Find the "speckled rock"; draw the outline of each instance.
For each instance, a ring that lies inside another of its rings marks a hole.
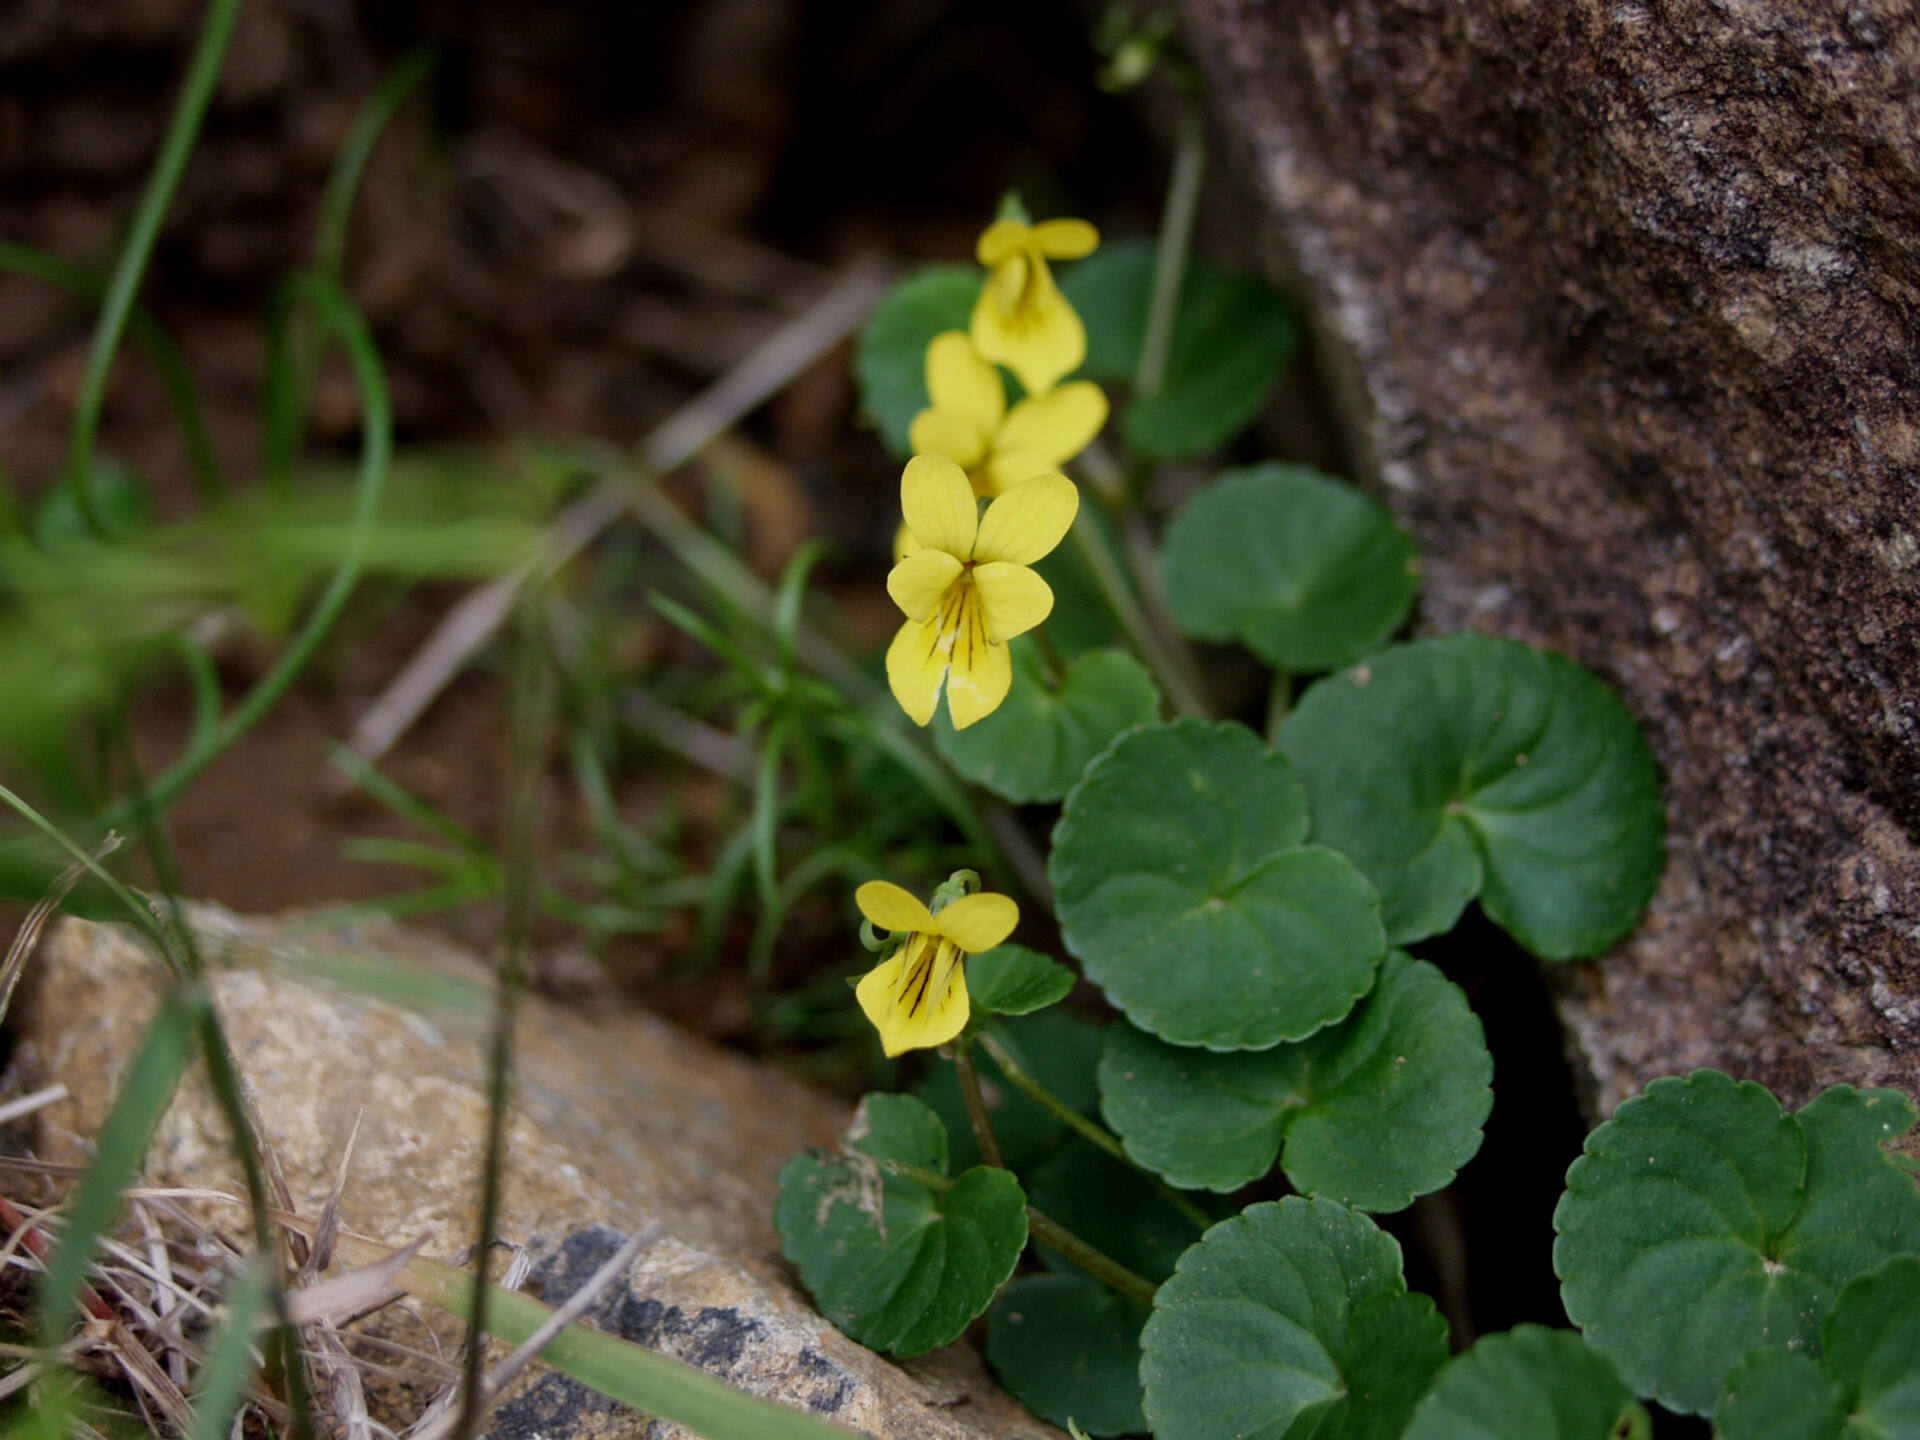
[[[1920,12],[1907,0],[1705,0],[1696,4],[1499,0],[1182,0],[1223,130],[1266,215],[1265,256],[1307,299],[1363,473],[1419,536],[1426,559],[1425,626],[1488,629],[1563,648],[1619,685],[1647,727],[1668,786],[1672,863],[1647,925],[1605,962],[1556,970],[1559,999],[1600,1113],[1653,1076],[1705,1063],[1764,1080],[1794,1103],[1830,1082],[1898,1085],[1920,1095],[1920,429]]]
[[[588,1312],[604,1328],[718,1374],[740,1388],[806,1408],[882,1440],[1059,1440],[995,1387],[965,1344],[897,1365],[844,1338],[814,1312],[782,1259],[771,1221],[779,1168],[804,1146],[830,1144],[851,1118],[845,1105],[691,1038],[640,1012],[578,1013],[528,998],[521,1013],[502,1234],[536,1258],[532,1282],[551,1304],[569,1294],[634,1231],[657,1221],[664,1233]],[[427,1254],[448,1257],[473,1241],[485,1113],[483,1039],[490,1015],[487,976],[471,958],[445,944],[385,924],[333,929],[240,917],[196,906],[218,1011],[300,1212],[316,1216],[330,1190],[357,1115],[361,1124],[341,1214],[346,1228],[397,1246],[427,1235]],[[160,963],[125,929],[66,920],[41,948],[39,983],[13,1063],[27,1078],[65,1082],[73,1098],[42,1113],[42,1155],[59,1162],[84,1158],[81,1138],[97,1130],[159,993]],[[644,1417],[538,1366],[495,1411],[493,1433],[501,1437],[675,1440],[687,1431]],[[222,1122],[198,1077],[190,1080],[160,1126],[147,1170],[153,1184],[239,1188]],[[207,1210],[208,1220],[239,1236],[246,1227],[237,1210]]]

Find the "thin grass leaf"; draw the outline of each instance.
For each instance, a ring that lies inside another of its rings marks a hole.
[[[226,491],[191,374],[176,343],[148,310],[136,304],[128,317],[131,334],[160,377],[180,425],[191,472],[203,499],[213,502],[223,501]],[[25,245],[0,240],[0,269],[22,274],[55,285],[81,297],[96,300],[105,295],[106,282],[97,275],[62,258]]]
[[[780,789],[781,765],[785,749],[796,719],[789,711],[780,715],[770,727],[759,755],[751,821],[755,878],[762,908],[772,910],[780,907],[777,867],[778,828],[783,812]]]
[[[123,1080],[114,1105],[98,1135],[95,1160],[81,1184],[57,1249],[50,1258],[40,1286],[38,1328],[47,1347],[57,1347],[75,1313],[77,1291],[97,1241],[112,1226],[120,1205],[122,1191],[136,1175],[159,1120],[194,1049],[195,1034],[207,1005],[205,994],[196,986],[172,989],[162,1001]]]
[[[209,651],[188,630],[176,630],[170,635],[188,678],[193,700],[193,717],[189,746],[199,745],[210,739],[219,720],[223,701],[223,694],[217,667]]]
[[[543,1356],[554,1368],[599,1392],[653,1416],[689,1427],[707,1440],[849,1440],[857,1433],[796,1409],[742,1392],[700,1369],[576,1322],[550,1341]],[[417,1257],[396,1280],[413,1295],[461,1318],[471,1313],[474,1288],[472,1277],[441,1262]],[[517,1346],[535,1333],[552,1313],[551,1308],[528,1296],[490,1285],[487,1305],[489,1334]],[[359,1262],[380,1247],[343,1236],[341,1250]]]
[[[211,0],[172,118],[107,285],[75,406],[66,479],[88,531],[100,537],[106,533],[91,491],[94,441],[104,403],[108,379],[145,267],[215,91],[229,40],[238,18],[239,0]]]
[[[491,857],[490,847],[475,833],[382,774],[346,746],[334,745],[329,752],[329,759],[354,782],[390,811],[421,826],[471,854]]]
[[[226,1299],[226,1317],[201,1372],[195,1400],[193,1427],[187,1440],[225,1440],[255,1364],[251,1340],[257,1317],[269,1306],[277,1271],[271,1256],[255,1255],[234,1280]]]
[[[765,688],[761,665],[756,662],[716,626],[684,605],[656,592],[648,597],[650,605],[672,624],[709,649],[757,689]]]
[[[813,568],[826,553],[825,541],[809,540],[801,545],[784,568],[776,590],[771,618],[771,628],[782,668],[790,671],[796,668],[798,640],[808,579]]]
[[[86,864],[76,863],[65,870],[21,924],[0,968],[0,1020],[4,1020],[16,987],[31,953],[46,922],[87,871]],[[93,851],[92,858],[96,863],[117,848],[121,842],[118,836],[110,835]]]
[[[315,269],[336,283],[343,279],[347,229],[360,179],[375,145],[408,94],[433,70],[437,56],[431,48],[421,47],[406,54],[392,67],[362,107],[346,143],[336,156],[322,196],[315,248]]]
[[[774,947],[786,915],[803,895],[826,878],[838,875],[850,882],[866,880],[878,869],[870,857],[846,847],[836,846],[813,851],[795,865],[781,885],[777,905],[763,909],[757,921],[749,952],[749,977],[755,984],[764,983],[770,976]]]

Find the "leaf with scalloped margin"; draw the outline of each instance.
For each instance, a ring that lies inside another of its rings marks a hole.
[[[1389,942],[1407,943],[1449,930],[1476,894],[1486,914],[1537,956],[1555,960],[1598,953],[1631,929],[1657,885],[1666,857],[1657,771],[1640,728],[1615,690],[1567,657],[1490,636],[1462,634],[1392,646],[1312,686],[1282,727],[1281,745],[1309,793],[1313,839],[1348,854],[1381,891]]]
[[[859,1343],[907,1357],[955,1340],[1011,1275],[1028,1236],[1024,1194],[1011,1172],[982,1166],[967,1170],[946,1190],[888,1172],[873,1161],[887,1159],[944,1174],[947,1162],[947,1133],[938,1115],[909,1095],[868,1094],[862,1101],[843,1143],[849,1153],[839,1158],[809,1151],[782,1168],[776,1218],[784,1249],[826,1318]]]
[[[1577,1333],[1530,1324],[1481,1338],[1467,1351],[1451,1359],[1416,1410],[1403,1440],[1648,1440],[1651,1421],[1605,1357],[1587,1346]]]
[[[1186,502],[1168,522],[1159,558],[1167,609],[1184,634],[1203,640],[1240,643],[1271,665],[1302,674],[1333,669],[1384,642],[1405,620],[1418,588],[1419,563],[1415,544],[1382,505],[1356,488],[1305,466],[1272,462],[1224,473]]]
[[[1290,766],[1243,726],[1187,720],[1129,731],[1091,765],[1064,805],[1048,862],[1065,943],[1090,978],[1136,1025],[1173,1043],[1219,1050],[1256,1049],[1304,1036],[1341,1019],[1372,985],[1385,949],[1374,890],[1345,857],[1325,848],[1302,845],[1306,818],[1302,793]]]
[[[1726,1440],[1920,1440],[1920,1256],[1901,1255],[1846,1284],[1824,1325],[1820,1358],[1774,1345],[1751,1352],[1727,1380],[1727,1393],[1715,1411],[1716,1433]]]
[[[1016,1016],[1031,1013],[1055,1004],[1070,992],[1076,978],[1068,967],[1024,946],[1008,942],[966,960],[965,973],[971,1005],[976,1012]]]
[[[1365,1216],[1330,1201],[1291,1198],[1258,1204],[1215,1226],[1182,1256],[1173,1276],[1161,1286],[1142,1338],[1145,1413],[1159,1440],[1398,1440],[1416,1403],[1446,1359],[1446,1326],[1427,1297],[1405,1291],[1399,1246]]]
[[[1059,800],[1079,779],[1089,763],[1126,730],[1158,720],[1161,698],[1147,670],[1131,656],[1116,649],[1097,649],[1081,654],[1069,664],[1057,688],[1048,685],[1036,640],[1023,636],[1011,641],[1014,678],[1007,698],[997,710],[963,730],[955,730],[946,708],[939,709],[930,727],[939,753],[966,778],[1017,804]]]
[[[1751,1350],[1764,1345],[1811,1346],[1843,1285],[1893,1255],[1920,1249],[1920,1193],[1880,1147],[1914,1125],[1914,1107],[1900,1092],[1833,1087],[1790,1116],[1762,1086],[1698,1069],[1687,1077],[1656,1080],[1589,1136],[1555,1213],[1554,1261],[1568,1315],[1636,1391],[1677,1410],[1705,1413],[1713,1408],[1728,1372]]]
[[[1142,1431],[1139,1334],[1149,1313],[1147,1307],[1081,1274],[1045,1274],[1021,1278],[1006,1287],[987,1314],[986,1357],[1003,1386],[1037,1416],[1058,1425],[1076,1420],[1090,1436],[1114,1436]]]
[[[1150,399],[1129,403],[1121,412],[1121,432],[1143,454],[1162,459],[1192,458],[1217,449],[1251,423],[1299,346],[1299,327],[1291,301],[1258,277],[1224,270],[1189,257],[1162,387]],[[1065,270],[1059,288],[1083,316],[1089,347],[1079,375],[1105,384],[1130,383],[1136,372],[1151,293],[1154,245],[1145,239],[1121,239]]]
[[[1396,950],[1388,954],[1377,984],[1344,1020],[1306,1039],[1257,1052],[1219,1054],[1167,1045],[1121,1021],[1108,1028],[1099,1071],[1103,1114],[1135,1160],[1178,1186],[1228,1192],[1266,1175],[1277,1157],[1294,1188],[1373,1212],[1394,1211],[1447,1184],[1478,1148],[1492,1101],[1492,1064],[1482,1028],[1461,991],[1431,965]]]
[[[876,423],[884,446],[898,459],[911,454],[908,434],[913,418],[930,403],[925,384],[925,352],[934,337],[947,330],[969,330],[972,310],[983,282],[983,273],[975,266],[946,264],[926,267],[895,283],[880,300],[861,331],[853,368],[863,409]]]

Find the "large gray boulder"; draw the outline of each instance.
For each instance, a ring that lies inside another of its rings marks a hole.
[[[1558,1000],[1601,1110],[1658,1074],[1707,1063],[1765,1081],[1793,1099],[1831,1082],[1920,1084],[1920,372],[1920,11],[1904,0],[1708,0],[1681,6],[1614,0],[1182,0],[1187,31],[1210,83],[1218,123],[1265,209],[1274,272],[1306,296],[1364,472],[1416,533],[1427,555],[1426,626],[1495,630],[1563,648],[1619,685],[1646,726],[1666,776],[1671,865],[1647,923],[1608,959],[1556,972]]]

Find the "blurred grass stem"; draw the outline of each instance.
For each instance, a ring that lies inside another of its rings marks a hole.
[[[199,38],[177,105],[108,283],[76,403],[69,452],[67,479],[77,510],[90,533],[102,539],[109,534],[91,491],[95,441],[112,366],[161,225],[188,160],[216,86],[240,6],[239,0],[209,0]]]

